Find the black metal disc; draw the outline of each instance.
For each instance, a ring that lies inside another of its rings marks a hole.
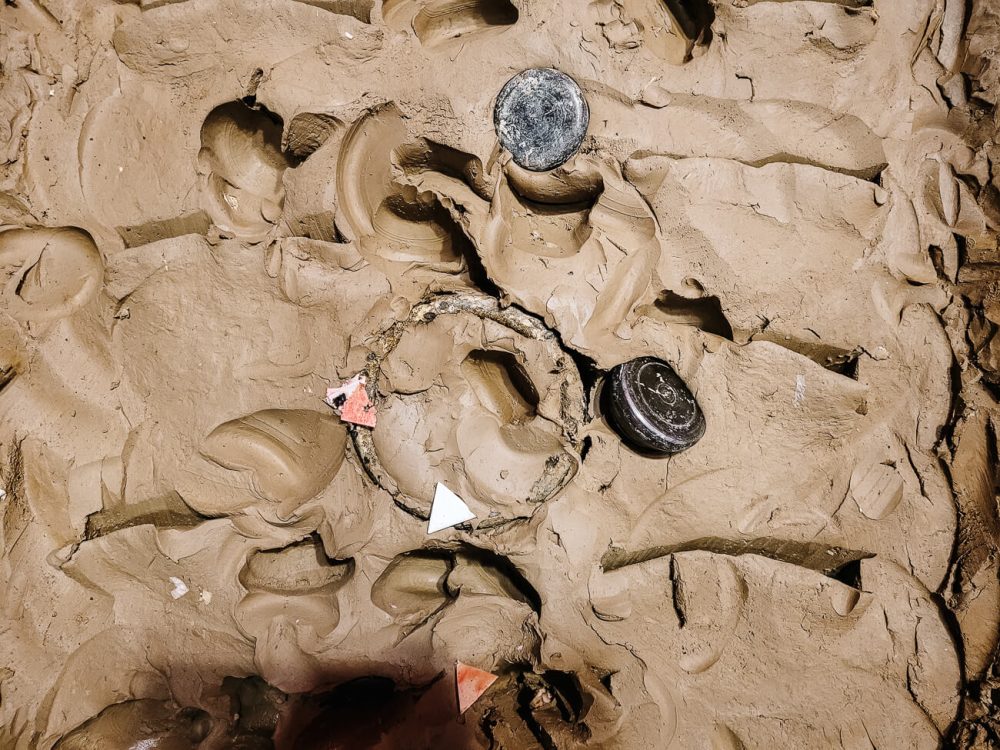
[[[509,80],[498,95],[494,112],[494,124],[501,146],[510,152],[514,161],[523,168],[538,172],[551,170],[565,163],[579,148],[585,136],[589,122],[589,109],[580,87],[572,78],[556,70],[548,68],[536,68],[526,70]]]
[[[605,408],[609,422],[624,440],[637,450],[660,454],[676,453],[692,446],[704,435],[706,428],[705,416],[688,387],[667,363],[653,357],[641,357],[619,365],[612,369],[608,376],[604,391]]]

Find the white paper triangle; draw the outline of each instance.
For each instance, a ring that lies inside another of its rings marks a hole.
[[[437,483],[433,500],[428,525],[427,533],[432,534],[441,530],[472,519],[476,517],[463,500],[441,483]]]

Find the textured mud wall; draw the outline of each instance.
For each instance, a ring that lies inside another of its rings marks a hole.
[[[998,16],[991,4],[956,0],[856,1],[267,0],[7,0],[0,23],[0,748],[180,748],[880,748],[991,747],[997,740],[998,545],[996,396],[1000,395],[1000,196],[995,176]],[[648,354],[670,362],[705,410],[706,434],[693,448],[666,459],[639,455],[624,444],[601,412],[600,383],[612,366]],[[580,83],[591,117],[579,154],[545,174],[519,168],[497,144],[493,101],[510,77],[528,67],[556,68]],[[328,387],[367,370],[379,416],[376,429],[347,428],[322,400]],[[438,481],[457,492],[477,515],[472,525],[427,536],[425,518]],[[456,659],[501,676],[459,722],[450,680]]]

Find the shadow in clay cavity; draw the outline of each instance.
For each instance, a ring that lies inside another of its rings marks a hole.
[[[282,125],[280,119],[261,109],[253,109],[240,102],[230,102],[213,109],[202,126],[198,168],[202,178],[202,205],[216,225],[225,232],[230,232],[243,239],[262,239],[270,230],[280,216],[284,198],[282,179],[283,172],[295,163],[281,151]]]
[[[516,23],[518,19],[518,9],[508,0],[386,0],[383,7],[383,16],[390,27],[401,30],[411,27],[422,45],[429,48],[437,47],[456,39],[486,32],[497,32]]]
[[[209,734],[212,724],[208,714],[203,711],[192,708],[179,708],[172,703],[155,700],[132,700],[110,706],[58,741],[52,750],[90,750],[124,748],[156,748],[160,750],[195,750]]]
[[[345,233],[358,240],[363,253],[370,260],[414,264],[435,271],[454,274],[466,270],[474,284],[487,291],[495,291],[480,263],[475,247],[451,210],[456,195],[464,203],[483,203],[490,191],[480,159],[446,146],[409,134],[403,114],[391,103],[370,112],[354,123],[344,138],[337,169],[337,182]]]

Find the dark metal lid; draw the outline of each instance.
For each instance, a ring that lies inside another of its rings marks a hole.
[[[526,70],[509,80],[498,95],[494,112],[494,124],[501,145],[512,154],[513,160],[523,168],[538,172],[551,170],[565,163],[579,148],[585,136],[589,122],[589,109],[580,87],[572,78],[556,70],[548,68],[536,68]]]
[[[675,453],[691,447],[704,435],[706,428],[705,416],[688,387],[667,363],[653,357],[641,357],[616,366],[609,373],[604,395],[607,417],[612,426],[626,442],[641,451],[663,454]]]

